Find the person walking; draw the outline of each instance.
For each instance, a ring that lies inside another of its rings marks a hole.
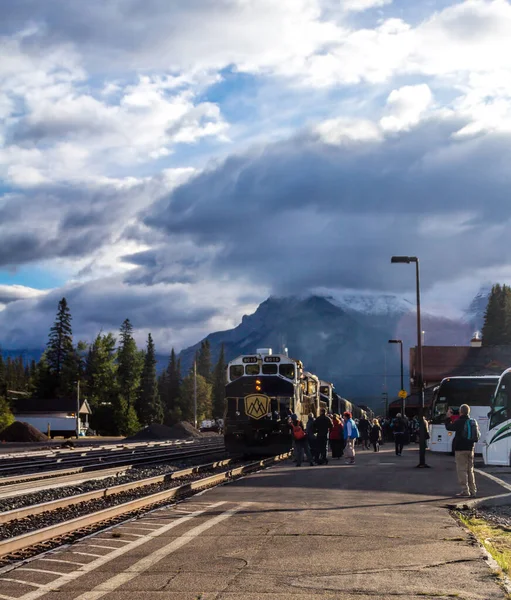
[[[292,433],[295,446],[296,466],[301,466],[304,452],[311,466],[314,466],[313,460],[308,442],[307,435],[303,427],[302,421],[301,423],[296,417],[292,419],[291,424]]]
[[[316,439],[317,449],[317,455],[316,455],[318,464],[328,464],[327,451],[327,446],[329,433],[333,426],[332,420],[326,415],[326,410],[321,407],[319,417],[315,420],[314,429],[317,435]]]
[[[343,425],[340,418],[338,414],[334,414],[332,418],[333,426],[329,433],[330,447],[331,449],[332,459],[341,459],[343,452]]]
[[[375,452],[379,452],[380,447],[380,443],[382,436],[382,429],[379,423],[378,419],[374,418],[372,422],[372,426],[370,432],[370,441],[372,444]]]
[[[406,420],[402,417],[401,413],[398,413],[392,424],[392,430],[394,435],[395,447],[395,452],[397,456],[401,456],[402,454],[407,426]]]
[[[370,435],[371,425],[364,412],[361,417],[358,424],[358,428],[360,433],[360,444],[366,449],[370,449]]]
[[[459,410],[459,417],[454,422],[452,418],[454,414],[450,407],[447,412],[445,424],[447,431],[451,431],[456,433],[455,456],[455,461],[458,479],[461,488],[461,492],[455,495],[459,497],[475,497],[477,493],[474,470],[474,449],[475,443],[480,439],[480,433],[477,420],[470,418],[470,407],[464,403]]]
[[[346,464],[355,464],[355,442],[359,437],[359,432],[357,426],[354,421],[350,412],[346,411],[343,415],[344,423],[344,439],[346,443],[345,451],[346,457]]]
[[[312,455],[317,463],[317,446],[315,432],[315,416],[312,412],[308,414],[308,418],[305,430],[307,435],[307,439],[310,449]]]

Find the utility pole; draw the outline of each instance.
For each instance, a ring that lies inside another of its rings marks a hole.
[[[196,429],[197,427],[197,377],[196,360],[194,360],[193,370],[194,376],[194,425]]]

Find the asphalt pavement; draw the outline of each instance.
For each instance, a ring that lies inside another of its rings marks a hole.
[[[296,466],[290,461],[227,485],[213,489],[173,507],[158,510],[30,562],[22,567],[0,575],[0,600],[35,600],[39,598],[55,600],[254,600],[339,599],[418,600],[446,598],[473,600],[500,600],[507,598],[484,559],[481,549],[450,514],[446,506],[453,503],[457,488],[453,457],[427,454],[431,469],[416,469],[418,451],[410,447],[398,458],[387,445],[382,452],[359,451],[355,466],[332,460],[328,466]],[[478,474],[480,495],[496,495],[505,492],[496,482]]]

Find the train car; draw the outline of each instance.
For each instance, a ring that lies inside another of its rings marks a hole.
[[[326,408],[327,412],[332,412],[332,406],[334,390],[334,386],[332,383],[322,380],[319,381],[320,389],[320,402],[322,403],[322,407]]]
[[[353,414],[354,409],[354,405],[346,399],[341,397],[334,391],[332,396],[332,400],[331,411],[334,413],[341,415],[347,411]]]
[[[273,455],[289,451],[292,445],[291,431],[288,423],[289,415],[296,414],[305,425],[309,413],[318,414],[320,406],[320,383],[318,377],[304,370],[302,362],[282,354],[273,354],[271,348],[260,348],[253,354],[239,356],[230,362],[227,369],[226,408],[224,423],[224,435],[226,450],[231,453],[249,455]]]

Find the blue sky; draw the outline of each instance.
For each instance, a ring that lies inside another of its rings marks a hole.
[[[456,316],[486,281],[511,282],[511,252],[508,248],[511,115],[511,5],[508,0],[250,0],[119,0],[70,3],[66,1],[3,0],[0,11],[0,125],[0,343],[16,347],[44,341],[59,297],[71,297],[76,334],[89,340],[101,328],[115,330],[126,315],[133,320],[141,339],[151,330],[161,350],[186,346],[212,331],[232,327],[270,294],[307,294],[322,289],[405,294],[411,291],[410,278],[387,265],[391,253],[419,254],[423,263],[425,300],[431,310]]]

